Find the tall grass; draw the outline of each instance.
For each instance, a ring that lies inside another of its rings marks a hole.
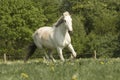
[[[120,78],[120,59],[101,59],[97,60],[89,59],[82,59],[78,60],[72,61],[67,61],[63,63],[58,61],[57,63],[45,63],[41,61],[36,61],[38,62],[32,61],[29,63],[25,64],[21,62],[12,62],[8,64],[1,63],[0,66],[0,80],[119,80]]]

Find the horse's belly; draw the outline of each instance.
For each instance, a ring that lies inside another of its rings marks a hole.
[[[52,40],[51,35],[46,36],[48,37],[43,36],[42,38],[41,36],[41,43],[44,47],[48,48],[52,48],[50,49],[55,48],[55,46],[53,42],[53,38]]]
[[[48,48],[52,49],[56,47],[55,46],[52,42],[53,41],[45,40],[43,41],[42,42],[42,46]]]

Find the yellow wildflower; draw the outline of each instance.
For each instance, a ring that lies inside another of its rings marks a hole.
[[[29,76],[25,73],[21,73],[21,77],[24,78],[28,78]]]
[[[51,70],[54,71],[55,71],[54,67],[52,65]]]
[[[103,60],[102,62],[101,60],[100,64],[104,64]]]
[[[77,76],[79,75],[75,74],[72,76],[72,80],[77,80]]]

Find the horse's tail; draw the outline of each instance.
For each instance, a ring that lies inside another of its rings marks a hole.
[[[28,48],[29,50],[26,56],[25,57],[24,62],[25,62],[32,56],[35,51],[37,47],[35,44],[36,43],[32,43]]]

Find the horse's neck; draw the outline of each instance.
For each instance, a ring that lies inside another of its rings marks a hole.
[[[63,35],[65,38],[65,36],[68,32],[68,31],[64,25],[62,24],[58,27],[56,27],[56,31],[55,29],[56,33],[60,33],[62,37]]]

